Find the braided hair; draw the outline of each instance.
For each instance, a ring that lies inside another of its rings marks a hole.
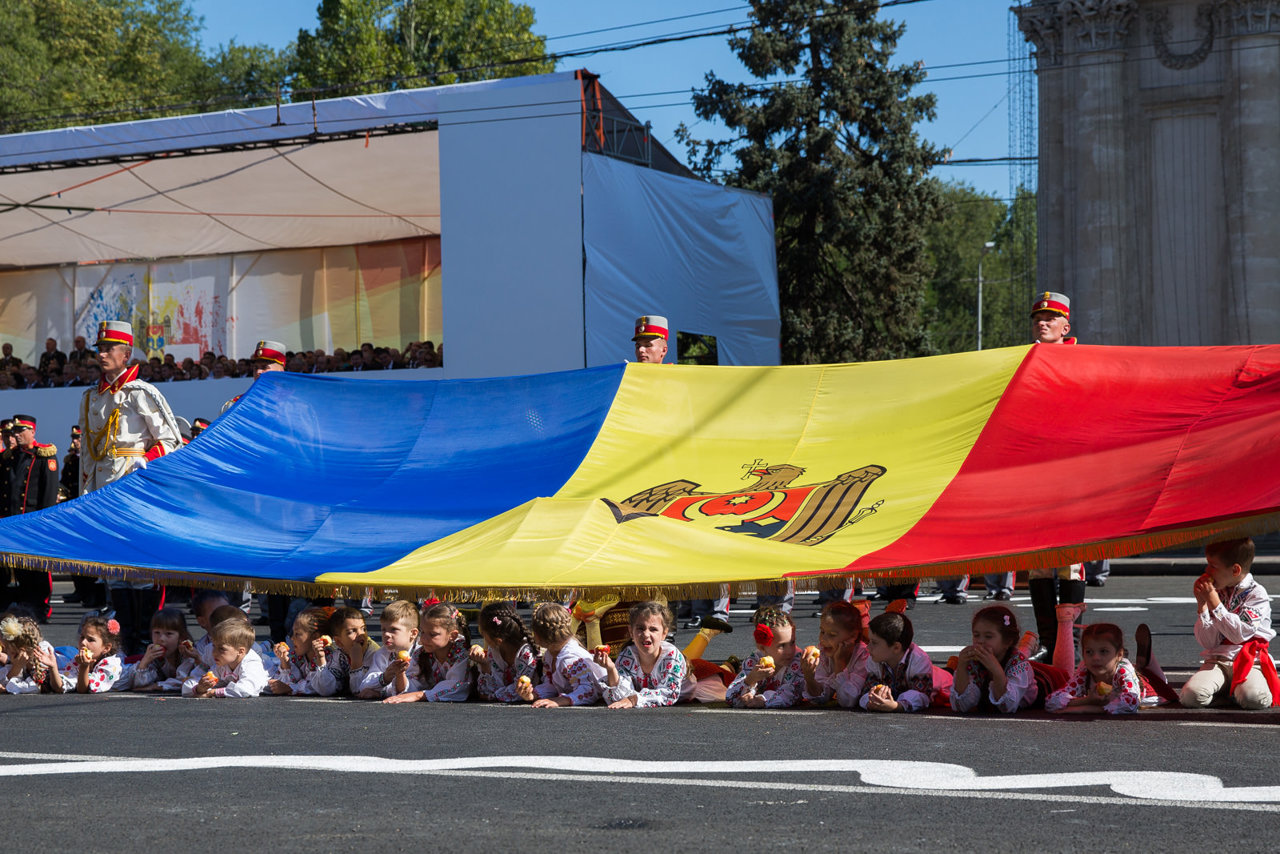
[[[52,682],[48,677],[48,668],[33,654],[43,641],[36,619],[8,612],[0,622],[0,636],[16,650],[29,651],[29,667],[32,678],[40,687],[40,693],[52,693]],[[11,676],[20,675],[14,671]]]
[[[467,620],[458,609],[451,605],[444,603],[438,602],[422,609],[419,619],[420,623],[435,622],[444,624],[455,630],[468,646],[470,645],[470,635]],[[431,653],[421,646],[418,655],[420,672],[427,672],[431,667]]]
[[[517,652],[523,646],[527,644],[534,655],[537,675],[540,681],[543,670],[543,663],[539,648],[530,631],[514,608],[508,602],[490,602],[482,608],[479,615],[479,626],[481,631],[500,642],[510,644]]]
[[[38,648],[43,639],[36,620],[28,617],[9,614],[0,621],[0,631],[7,642],[20,649],[34,649]]]

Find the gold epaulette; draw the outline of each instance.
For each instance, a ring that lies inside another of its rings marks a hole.
[[[58,450],[55,444],[45,444],[35,443],[35,455],[41,457],[56,457]]]

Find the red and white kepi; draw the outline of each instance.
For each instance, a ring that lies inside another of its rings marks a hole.
[[[134,337],[131,324],[124,321],[101,321],[98,326],[96,347],[100,349],[116,344],[125,344],[132,347],[134,343]]]
[[[664,340],[669,340],[668,323],[666,317],[649,315],[640,317],[636,320],[633,341],[643,338],[660,338]]]
[[[257,344],[251,359],[255,361],[259,360],[271,362],[284,366],[286,349],[284,344],[279,342],[266,340],[261,340]]]
[[[1069,319],[1070,315],[1070,301],[1068,297],[1059,293],[1046,291],[1041,294],[1033,304],[1031,311],[1033,315],[1039,311],[1048,311],[1057,313]]]

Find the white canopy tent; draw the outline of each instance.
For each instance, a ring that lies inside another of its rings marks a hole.
[[[199,345],[243,358],[259,338],[281,339],[293,348],[352,346],[365,339],[395,347],[437,333],[448,345],[444,376],[500,375],[576,368],[628,358],[631,319],[640,314],[665,314],[676,329],[716,336],[721,364],[776,364],[778,321],[771,215],[768,199],[694,180],[586,72],[563,73],[268,107],[0,137],[0,335],[26,361],[38,355],[45,338],[90,334],[100,318],[137,316],[156,325],[152,349],[178,341],[180,323],[226,327],[198,332]],[[612,133],[641,131],[650,155],[646,164],[612,146]],[[120,266],[117,277],[87,271],[108,263]],[[394,253],[361,252],[398,240]],[[128,303],[143,300],[151,307],[134,316]],[[531,334],[543,342],[533,349],[521,345]],[[390,311],[396,323],[376,325]],[[183,312],[200,299],[201,312]]]

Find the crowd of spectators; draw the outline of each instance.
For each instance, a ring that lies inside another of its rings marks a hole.
[[[87,348],[84,336],[77,336],[70,354],[59,351],[56,339],[48,338],[37,365],[25,364],[13,354],[13,346],[7,342],[0,345],[0,390],[36,388],[80,387],[96,385],[102,376],[96,353]],[[289,372],[308,373],[337,373],[353,371],[407,369],[440,367],[443,363],[443,343],[438,347],[430,340],[421,342],[412,342],[402,351],[395,348],[379,347],[366,343],[350,351],[338,348],[331,354],[319,349],[287,352],[285,368]],[[234,359],[206,351],[199,361],[189,358],[178,360],[171,354],[138,361],[140,380],[158,383],[253,376],[248,359]]]

